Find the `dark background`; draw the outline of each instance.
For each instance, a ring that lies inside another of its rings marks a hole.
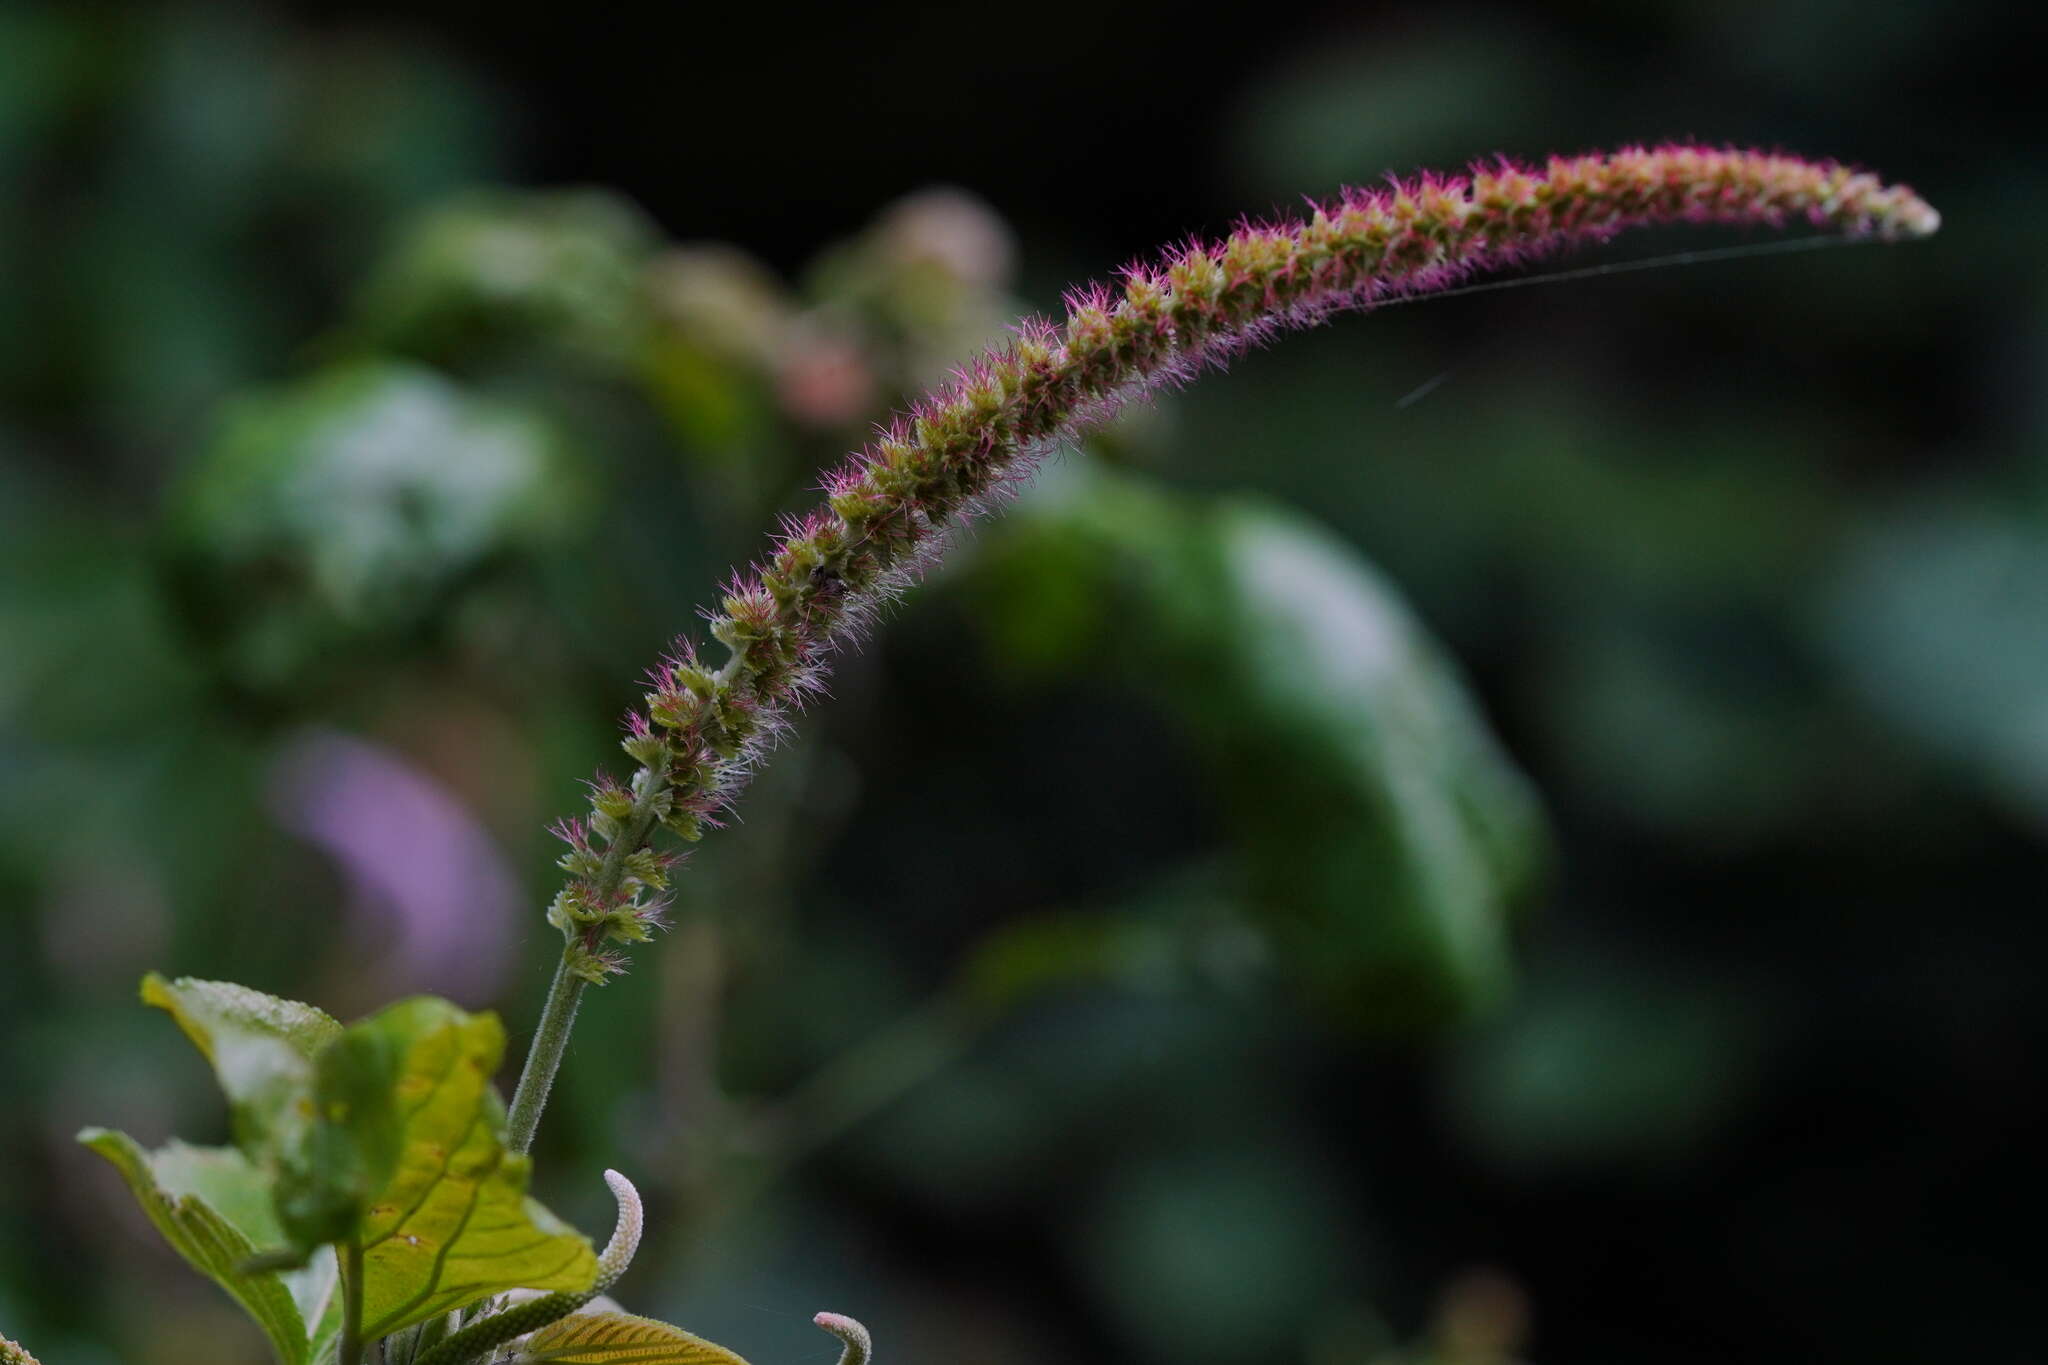
[[[1090,926],[1242,912],[1233,801],[1152,670],[1062,645],[1058,578],[995,521],[875,633],[728,830],[695,853],[672,934],[591,1002],[541,1147],[537,1194],[588,1230],[608,1217],[596,1171],[625,1168],[653,1198],[657,1233],[620,1296],[764,1362],[830,1358],[811,1311],[857,1314],[894,1361],[1454,1362],[2038,1361],[2043,905],[2048,830],[2048,301],[2040,18],[1966,3],[1261,7],[1232,14],[1140,6],[522,8],[518,6],[0,7],[0,1026],[0,1327],[50,1362],[246,1360],[261,1348],[214,1289],[187,1277],[70,1133],[87,1121],[218,1141],[219,1106],[167,1022],[131,1002],[142,969],[231,978],[353,1015],[413,989],[500,1008],[521,1040],[552,953],[546,820],[571,810],[636,677],[818,467],[1002,318],[1157,246],[1389,172],[1685,136],[1843,157],[1912,183],[1945,214],[1931,243],[1763,257],[1457,298],[1318,329],[1132,414],[1087,458],[1195,504],[1248,489],[1323,522],[1385,571],[1448,648],[1554,825],[1553,875],[1517,931],[1517,990],[1496,1007],[1355,1018],[1306,1005],[1276,972],[1156,971],[1120,948],[967,1023],[948,1005],[1008,927],[1058,910]],[[286,550],[248,551],[226,450],[291,446],[289,435],[233,435],[231,403],[382,355],[532,415],[556,460],[530,506],[445,562],[407,541],[345,614]],[[422,221],[476,187],[600,190],[545,308],[465,313],[434,290],[484,246],[393,268]],[[636,294],[607,271],[675,242],[729,242],[756,258],[727,307],[808,318],[749,351],[701,309],[654,372],[620,361],[603,307]],[[812,265],[832,242],[886,242],[889,206],[932,184],[974,196],[973,229],[1016,252],[919,312],[871,248]],[[343,771],[338,742],[368,769],[484,841],[388,856],[385,883],[288,793]],[[813,324],[856,349],[868,386],[821,416],[789,396],[790,350]],[[467,919],[406,879],[453,879],[517,911]],[[1620,243],[1605,261],[1744,239],[1677,233]],[[452,919],[408,938],[389,917],[431,901]]]

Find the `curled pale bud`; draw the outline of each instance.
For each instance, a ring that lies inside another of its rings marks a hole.
[[[844,1344],[838,1365],[868,1365],[872,1358],[872,1338],[867,1328],[860,1322],[848,1316],[829,1312],[820,1312],[813,1317],[814,1324],[836,1337]]]
[[[461,1365],[487,1358],[499,1347],[518,1340],[568,1316],[582,1312],[617,1311],[618,1306],[602,1296],[628,1268],[638,1248],[644,1228],[643,1205],[636,1189],[622,1173],[607,1169],[603,1176],[619,1207],[614,1232],[599,1257],[596,1278],[589,1290],[572,1294],[514,1290],[500,1297],[492,1311],[451,1335],[419,1358],[415,1365]]]
[[[603,1176],[617,1203],[618,1211],[614,1232],[599,1258],[597,1280],[593,1289],[600,1291],[610,1288],[625,1272],[637,1251],[644,1228],[644,1213],[641,1199],[631,1181],[617,1170],[607,1169]]]

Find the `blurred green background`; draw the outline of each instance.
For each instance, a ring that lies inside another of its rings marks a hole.
[[[811,1311],[854,1312],[900,1365],[1056,1359],[1165,1365],[2040,1360],[2038,1212],[2048,801],[2048,271],[2038,63],[2048,24],[1993,2],[1326,6],[1217,19],[1158,5],[561,12],[432,0],[406,5],[0,7],[0,1171],[0,1327],[55,1365],[257,1361],[258,1336],[157,1242],[112,1173],[70,1140],[85,1122],[218,1141],[225,1119],[201,1064],[133,991],[145,968],[234,979],[350,1015],[414,990],[499,1009],[523,1038],[553,953],[549,819],[574,810],[641,672],[828,463],[895,404],[1062,289],[1160,244],[1390,171],[1686,135],[1845,157],[1914,183],[1946,216],[1934,242],[1744,260],[1458,298],[1339,322],[1133,412],[972,533],[839,669],[832,692],[683,875],[675,930],[589,1003],[541,1142],[538,1194],[601,1237],[612,1165],[649,1193],[655,1233],[619,1296],[772,1365],[832,1358]],[[1677,233],[1619,243],[1610,261],[1729,240]]]

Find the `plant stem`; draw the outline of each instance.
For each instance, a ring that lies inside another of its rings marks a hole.
[[[363,1253],[360,1243],[352,1241],[343,1247],[343,1317],[337,1359],[339,1365],[362,1365],[364,1346],[361,1334],[363,1309]]]
[[[531,1146],[540,1116],[567,1045],[586,981],[572,973],[569,956],[565,953],[558,963],[540,1019],[536,1027],[508,1115],[508,1145],[515,1154],[525,1154]]]
[[[558,963],[508,1114],[508,1144],[515,1155],[528,1152],[572,1031],[586,979],[573,971],[573,941]],[[647,845],[669,789],[651,770],[643,770],[643,781],[623,828],[610,844],[596,881],[596,895],[607,902],[616,894],[626,874],[626,858]]]

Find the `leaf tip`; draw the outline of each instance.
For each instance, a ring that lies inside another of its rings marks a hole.
[[[175,1015],[177,1011],[173,983],[159,972],[152,970],[143,975],[138,985],[138,998],[142,1004],[164,1010]]]

